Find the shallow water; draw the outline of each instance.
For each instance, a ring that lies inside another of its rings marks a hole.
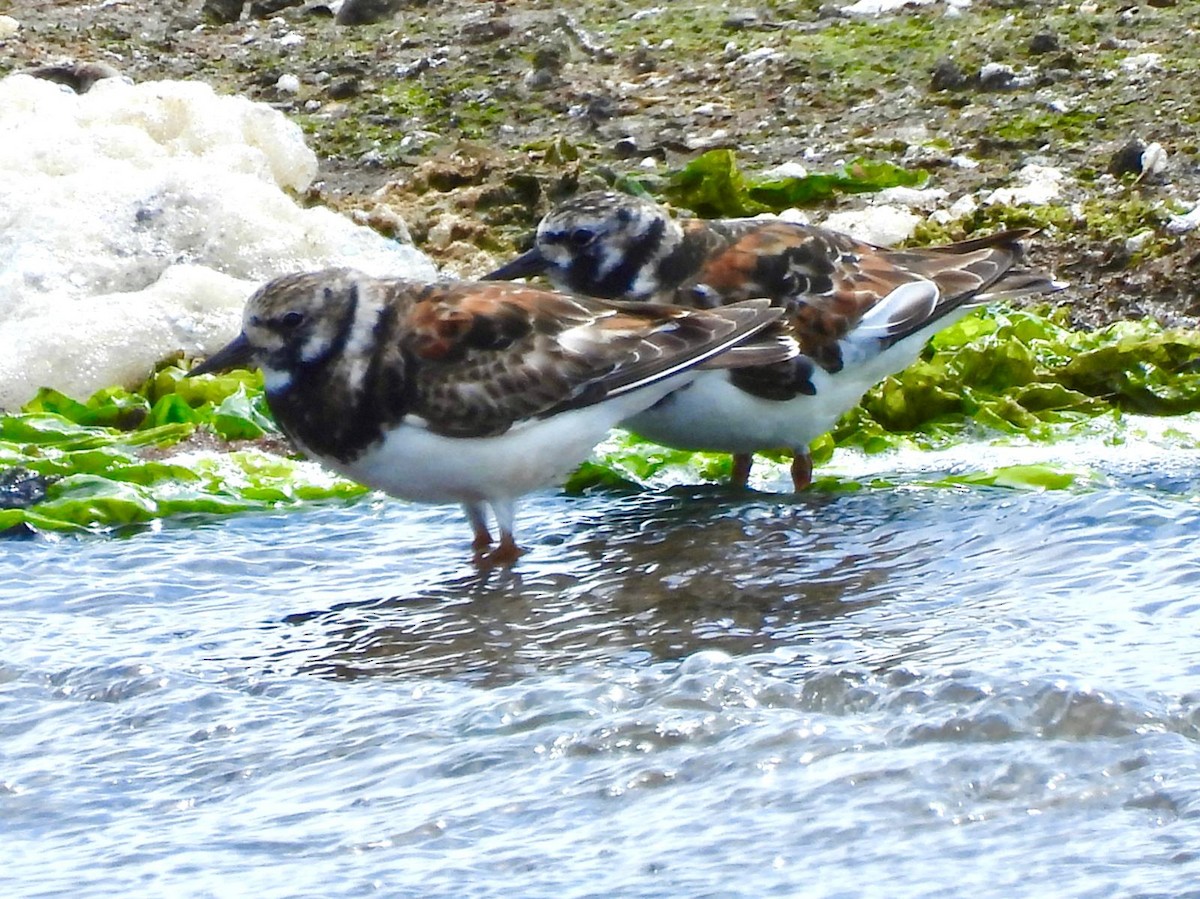
[[[1050,492],[906,487],[794,496],[686,489],[630,496],[567,497],[547,491],[522,505],[520,531],[533,549],[513,573],[474,574],[465,563],[467,529],[456,512],[374,499],[277,515],[179,521],[133,536],[0,542],[0,894],[7,896],[217,895],[580,896],[1200,896],[1200,454],[1173,454],[1171,466],[1116,464],[1094,488]]]

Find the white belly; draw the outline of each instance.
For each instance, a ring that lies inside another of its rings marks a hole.
[[[965,315],[965,311],[953,313],[926,330],[910,336],[881,353],[874,351],[877,344],[845,344],[845,368],[833,375],[817,367],[812,377],[816,395],[800,395],[784,402],[761,399],[736,388],[725,371],[703,371],[692,384],[672,394],[654,406],[623,421],[621,425],[654,442],[679,449],[731,453],[749,453],[768,450],[805,451],[813,440],[831,430],[841,416],[858,404],[865,392],[878,382],[914,362],[931,333]]]
[[[538,488],[561,481],[578,466],[621,419],[656,402],[672,390],[686,384],[695,375],[689,372],[616,398],[548,418],[520,423],[505,433],[494,437],[462,438],[436,435],[420,424],[405,423],[352,463],[321,460],[330,468],[362,484],[408,500],[435,503],[451,502],[473,503],[512,499]]]
[[[744,453],[773,449],[802,449],[833,424],[821,416],[814,397],[802,396],[786,401],[771,401],[755,397],[733,386],[726,371],[703,372],[693,383],[669,396],[656,405],[622,422],[622,426],[656,443],[681,449],[713,452]]]

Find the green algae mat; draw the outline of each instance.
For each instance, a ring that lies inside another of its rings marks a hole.
[[[47,389],[17,412],[0,416],[0,471],[37,478],[43,489],[19,502],[0,488],[0,532],[71,531],[141,526],[166,517],[279,509],[312,502],[354,499],[366,491],[287,451],[272,421],[257,373],[239,372],[188,379],[179,360],[166,362],[138,389],[109,388],[81,401]],[[936,335],[916,364],[876,386],[813,450],[818,462],[826,461],[839,446],[873,454],[897,448],[939,449],[963,442],[1011,439],[1050,443],[1092,433],[1109,440],[1138,439],[1121,428],[1126,413],[1165,416],[1200,411],[1200,332],[1163,329],[1152,321],[1120,322],[1098,331],[1070,330],[1058,312],[996,309],[978,312]],[[628,434],[609,441],[567,481],[567,490],[646,488],[668,483],[718,481],[729,475],[729,457],[664,449]],[[1026,465],[964,474],[938,483],[1055,489],[1075,485],[1076,473],[1049,465]],[[881,483],[822,479],[814,489],[855,489]]]

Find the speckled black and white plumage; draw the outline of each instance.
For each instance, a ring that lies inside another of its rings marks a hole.
[[[563,204],[540,222],[533,249],[486,277],[508,279],[544,274],[557,288],[584,295],[713,309],[755,297],[767,298],[784,310],[783,320],[762,338],[793,340],[799,351],[790,359],[715,375],[630,420],[629,427],[668,445],[738,454],[738,481],[749,473],[748,452],[772,449],[791,450],[797,457],[793,481],[798,490],[812,477],[807,444],[824,432],[876,382],[912,363],[928,336],[953,322],[969,308],[997,297],[1054,290],[1060,286],[1042,274],[1014,269],[1031,230],[1009,231],[942,247],[898,251],[877,247],[827,229],[773,219],[677,220],[653,202],[612,192],[592,192]]]
[[[266,397],[281,428],[299,447],[334,470],[374,488],[417,501],[463,503],[475,532],[477,551],[490,544],[482,507],[491,505],[501,530],[501,547],[484,561],[507,564],[518,554],[512,538],[512,511],[515,497],[566,475],[620,419],[639,412],[695,377],[694,367],[744,364],[783,359],[795,348],[769,342],[745,351],[735,345],[777,320],[780,313],[763,300],[710,312],[647,304],[624,304],[570,297],[511,284],[459,282],[433,284],[373,278],[347,268],[279,277],[259,290],[247,302],[241,335],[192,373],[251,363],[263,368]]]

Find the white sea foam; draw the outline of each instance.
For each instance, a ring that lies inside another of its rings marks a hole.
[[[175,350],[210,353],[236,333],[243,300],[256,285],[283,272],[347,264],[372,274],[436,278],[434,265],[413,247],[396,243],[327,209],[301,207],[286,191],[303,192],[317,175],[317,161],[296,125],[271,108],[239,97],[221,96],[200,82],[150,82],[134,85],[120,79],[105,79],[84,95],[25,75],[0,79],[0,408],[16,408],[44,384],[81,396],[98,388],[141,378],[158,359]]]

